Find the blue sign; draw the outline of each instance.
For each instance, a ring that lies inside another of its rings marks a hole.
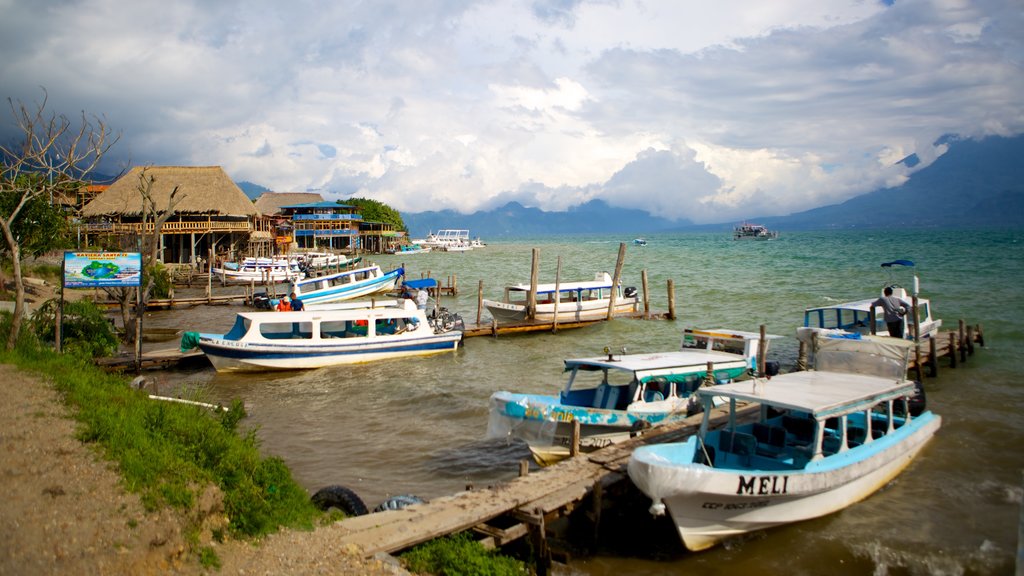
[[[64,288],[127,287],[141,287],[141,253],[133,252],[64,252]]]

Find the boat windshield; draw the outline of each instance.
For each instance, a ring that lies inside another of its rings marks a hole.
[[[566,390],[583,390],[596,388],[604,383],[610,386],[627,386],[634,381],[634,375],[631,371],[615,370],[609,370],[598,367],[581,365],[572,371]]]

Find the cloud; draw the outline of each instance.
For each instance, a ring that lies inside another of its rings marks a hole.
[[[108,159],[117,169],[129,164],[222,165],[231,176],[282,191],[316,189],[330,199],[364,194],[406,211],[449,208],[468,212],[512,200],[554,211],[596,198],[669,217],[713,222],[792,212],[841,201],[881,186],[897,184],[942,154],[941,136],[1016,135],[1024,129],[1023,14],[1014,0],[908,0],[904,2],[765,2],[738,0],[701,4],[646,0],[536,2],[531,0],[399,2],[303,1],[287,6],[272,2],[50,0],[28,3],[0,0],[0,84],[11,99],[33,102],[48,90],[50,109],[75,117],[82,110],[100,115],[123,136]],[[913,153],[922,161],[913,168],[898,161]]]

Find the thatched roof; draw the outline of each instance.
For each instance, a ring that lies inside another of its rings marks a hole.
[[[174,208],[177,213],[217,214],[227,216],[246,216],[259,215],[253,203],[219,166],[193,167],[161,167],[149,166],[133,168],[83,208],[83,216],[90,217],[117,214],[121,215],[138,216],[142,215],[142,201],[140,191],[140,175],[153,178],[152,194],[157,210],[166,210],[169,197],[176,185],[180,188],[176,197],[181,199]]]
[[[281,206],[319,202],[323,201],[322,196],[318,193],[282,192],[265,192],[258,197],[255,201],[255,205],[261,214],[268,215],[273,215],[282,213]]]

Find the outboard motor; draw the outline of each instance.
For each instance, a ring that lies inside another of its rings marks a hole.
[[[631,286],[624,288],[624,297],[629,298],[635,297],[638,293],[636,287]]]
[[[272,301],[266,293],[259,293],[253,295],[253,306],[258,309],[265,310],[272,310]]]
[[[775,376],[779,374],[780,368],[780,363],[777,361],[765,361],[765,372],[766,376],[770,378]]]

